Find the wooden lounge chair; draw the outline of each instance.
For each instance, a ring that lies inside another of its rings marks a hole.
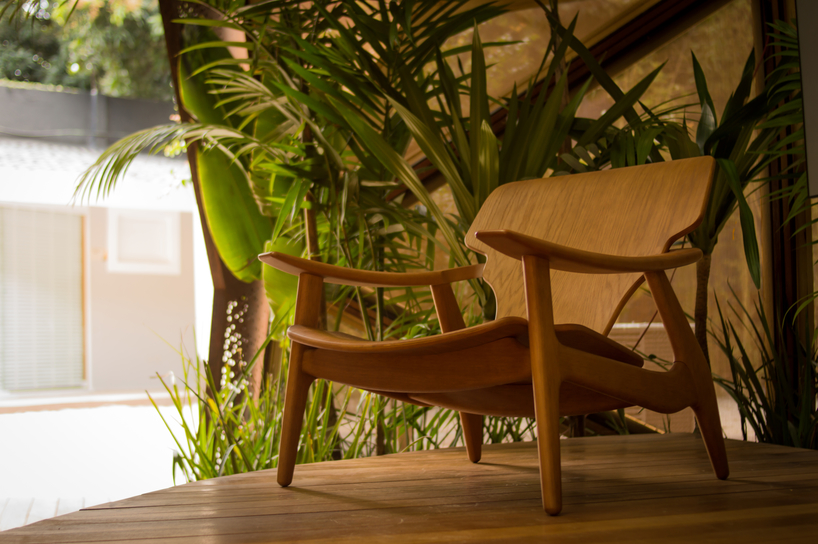
[[[299,277],[294,323],[287,332],[292,344],[277,481],[282,487],[291,484],[308,389],[315,378],[328,379],[420,405],[435,405],[459,410],[470,461],[481,459],[482,415],[536,417],[543,505],[550,515],[561,511],[559,418],[636,405],[667,414],[692,406],[716,476],[723,480],[729,473],[717,404],[709,368],[664,271],[693,263],[703,256],[698,249],[669,250],[672,243],[697,227],[703,215],[716,162],[707,157],[561,177],[517,182],[501,186],[489,196],[466,236],[466,246],[487,256],[487,263],[448,270],[404,274],[354,270],[270,252],[259,257],[263,262]],[[372,342],[317,329],[322,282],[374,287],[430,285],[443,335],[398,341]],[[675,362],[668,372],[644,370],[640,357],[607,337],[623,305],[646,278],[672,346]],[[497,311],[496,320],[466,329],[450,283],[482,277],[495,289]]]

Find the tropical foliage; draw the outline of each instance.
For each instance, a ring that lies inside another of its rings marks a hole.
[[[493,6],[458,12],[462,2],[431,13],[432,3],[419,4],[409,18],[397,2],[388,11],[372,10],[368,4],[317,2],[294,9],[293,2],[267,2],[263,12],[257,5],[205,19],[194,9],[184,19],[186,48],[179,61],[182,102],[198,123],[160,127],[125,138],[106,152],[82,182],[78,194],[106,196],[134,156],[144,149],[158,151],[171,144],[199,142],[197,158],[203,205],[217,249],[234,274],[246,280],[256,280],[262,272],[255,255],[267,249],[303,253],[310,236],[310,214],[320,259],[344,265],[397,271],[433,266],[435,247],[452,252],[454,261],[467,262],[456,236],[452,218],[446,217],[424,192],[425,208],[408,208],[386,197],[397,185],[375,155],[359,147],[350,136],[349,123],[322,100],[328,90],[343,89],[344,99],[357,106],[385,144],[384,154],[402,161],[410,137],[384,95],[400,100],[402,76],[425,80],[424,66],[447,36],[500,12]],[[340,315],[351,303],[359,308],[367,338],[425,335],[437,330],[428,289],[365,293],[357,288],[338,288],[327,293],[332,318]],[[391,432],[381,414],[397,410],[405,427],[418,419],[415,408],[374,397],[370,416],[377,434],[374,446],[378,452],[392,451]],[[263,278],[279,324],[285,325],[294,289],[294,279],[266,268]],[[210,27],[240,28],[249,41],[229,43],[217,39]],[[332,423],[345,421],[344,410],[333,402],[319,403],[321,411]],[[366,29],[382,23],[382,17],[401,30],[396,37]],[[250,59],[231,57],[226,46],[247,48]],[[334,22],[345,17],[356,22],[349,30]],[[330,397],[347,394],[327,386]],[[339,451],[345,441],[339,436],[339,444],[327,451]],[[451,419],[451,414],[443,411],[436,418]],[[329,326],[340,326],[338,317]]]
[[[738,84],[728,100],[720,117],[716,113],[709,90],[706,76],[693,52],[691,56],[699,111],[689,113],[686,105],[673,107],[661,112],[654,112],[642,105],[645,113],[620,131],[608,130],[606,138],[587,150],[582,144],[574,148],[575,158],[564,157],[576,172],[602,168],[607,166],[618,167],[670,159],[674,160],[709,155],[717,159],[717,170],[703,222],[686,238],[692,246],[702,250],[704,258],[697,263],[697,281],[694,317],[697,338],[709,361],[707,342],[708,288],[711,260],[719,235],[734,212],[739,212],[745,256],[748,269],[756,287],[761,287],[761,266],[753,214],[744,194],[752,183],[758,188],[771,178],[763,177],[770,163],[783,154],[797,153],[804,134],[797,128],[784,140],[775,140],[783,127],[798,127],[803,118],[798,71],[797,37],[792,26],[779,24],[772,28],[775,41],[770,45],[782,47],[779,66],[767,79],[764,87],[756,97],[750,98],[756,67],[756,60],[753,51],[748,57]],[[771,196],[798,200],[793,216],[804,203],[803,193],[792,187],[784,194]],[[685,110],[685,120],[681,123],[665,119],[665,114],[678,112],[680,108]],[[789,177],[799,170],[803,161],[797,160],[779,177]],[[694,135],[686,120],[688,114],[696,120]],[[611,149],[610,155],[601,154],[599,149]],[[605,76],[598,76],[599,81],[606,81]],[[585,51],[583,59],[591,54]]]
[[[492,189],[514,180],[663,160],[663,152],[674,158],[710,154],[720,159],[720,174],[712,205],[714,221],[738,206],[746,223],[743,189],[764,164],[760,155],[785,110],[775,110],[787,81],[785,75],[771,79],[763,99],[749,100],[748,69],[718,124],[701,69],[697,69],[697,87],[703,113],[694,144],[685,127],[665,119],[674,108],[637,114],[634,107],[659,71],[654,71],[627,92],[620,89],[567,27],[554,20],[550,53],[522,96],[515,89],[506,104],[509,119],[501,139],[494,133],[486,84],[485,47],[502,45],[481,43],[478,24],[502,12],[491,5],[468,9],[467,2],[439,3],[271,0],[244,6],[192,3],[178,23],[184,26],[185,48],[178,60],[182,103],[196,122],[155,128],[122,140],[106,152],[82,180],[80,194],[107,195],[137,152],[197,143],[202,204],[218,251],[233,274],[246,281],[264,280],[275,315],[272,337],[279,340],[293,302],[294,279],[259,265],[254,256],[265,250],[286,251],[354,268],[399,271],[434,267],[436,250],[445,253],[452,264],[464,265],[479,258],[462,246],[462,234]],[[189,479],[274,466],[283,380],[268,376],[261,390],[248,391],[245,378],[253,363],[225,368],[228,386],[221,389],[191,361],[184,390],[169,388],[180,412],[189,394],[199,427],[186,427],[188,444],[177,461]],[[460,439],[459,423],[449,411],[417,407],[321,382],[309,402],[299,459],[304,462],[450,444]],[[438,332],[428,289],[365,290],[335,286],[327,292],[327,326],[339,329],[345,310],[356,307],[364,336],[370,339],[421,336]],[[597,120],[575,117],[589,81],[568,98],[565,57],[573,49],[617,104]],[[454,193],[458,217],[444,215],[404,156],[412,138],[439,170]],[[462,307],[483,309],[467,316],[473,322],[493,315],[491,291],[482,284],[460,289]],[[488,420],[488,435],[491,441],[517,440],[531,431],[527,421]],[[472,47],[445,50],[446,37],[474,28]],[[455,55],[471,53],[471,72],[453,69]],[[408,189],[421,205],[411,207],[401,205]],[[226,31],[238,32],[242,40],[219,38]],[[277,375],[286,375],[286,357]],[[718,236],[718,224],[707,235]],[[755,239],[748,228],[744,239]],[[460,103],[467,96],[468,112]]]
[[[815,331],[808,328],[810,320],[797,318],[818,296],[814,292],[790,308],[782,307],[779,302],[770,316],[759,299],[752,313],[738,301],[723,312],[717,300],[719,320],[711,333],[730,363],[731,379],[716,377],[717,381],[735,401],[740,414],[744,439],[752,436],[759,441],[791,446],[818,449],[818,414],[816,407],[818,384],[818,367],[816,361]],[[811,204],[806,180],[803,115],[797,33],[791,25],[778,22],[771,27],[771,46],[781,49],[771,57],[777,61],[776,68],[769,78],[766,99],[775,105],[769,115],[758,126],[759,134],[774,133],[778,138],[758,151],[762,167],[785,158],[789,166],[770,179],[785,179],[784,189],[771,193],[771,199],[788,199],[790,213],[785,222],[792,221],[797,215],[809,211]],[[748,336],[753,344],[747,347],[741,339]],[[812,223],[808,222],[803,228],[810,228]]]
[[[736,403],[741,418],[741,430],[745,440],[752,437],[761,442],[804,448],[818,449],[818,409],[816,405],[818,386],[818,367],[814,337],[808,330],[796,331],[797,344],[791,356],[782,348],[785,328],[798,326],[778,315],[769,320],[759,297],[753,316],[739,301],[736,306],[728,305],[729,316],[725,316],[718,302],[717,307],[719,316],[718,327],[713,336],[730,363],[731,379],[715,377],[715,381],[726,390]],[[750,334],[752,345],[747,347],[742,341],[742,331]]]
[[[0,14],[0,78],[24,82],[41,83],[83,89],[95,88],[107,96],[162,100],[171,101],[172,89],[163,39],[161,22],[156,3],[148,1],[96,0],[85,1],[78,5],[38,0],[24,3],[9,2],[4,5],[6,18]],[[14,4],[23,6],[20,10],[28,19],[11,17]]]

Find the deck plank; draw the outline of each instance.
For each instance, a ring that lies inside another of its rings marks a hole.
[[[380,542],[537,542],[547,537],[550,542],[714,542],[783,542],[814,537],[818,524],[818,452],[734,441],[727,442],[732,475],[726,482],[714,478],[700,437],[680,435],[605,437],[562,440],[564,511],[555,519],[544,514],[541,507],[535,443],[485,446],[482,463],[470,464],[462,448],[297,466],[292,487],[285,489],[276,486],[274,470],[207,480],[86,509],[0,534],[0,542],[89,542],[174,543],[349,542],[370,538]]]

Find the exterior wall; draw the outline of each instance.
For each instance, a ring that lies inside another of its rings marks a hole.
[[[169,123],[174,110],[173,104],[143,100],[113,98],[85,92],[59,92],[16,88],[0,86],[0,117],[4,131],[13,136],[34,137],[66,143],[104,148],[124,136],[148,127]]]
[[[162,384],[155,378],[156,372],[165,375],[172,371],[179,377],[182,373],[181,358],[176,352],[182,342],[187,353],[194,354],[193,327],[195,321],[193,269],[193,227],[191,213],[181,213],[181,273],[177,275],[152,275],[109,272],[107,264],[108,248],[108,214],[106,208],[90,208],[89,269],[89,305],[87,317],[90,334],[89,380],[91,389],[97,391],[124,390],[162,390]]]

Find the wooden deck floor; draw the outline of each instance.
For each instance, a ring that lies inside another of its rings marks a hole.
[[[734,441],[727,442],[732,475],[728,481],[717,481],[712,474],[701,440],[693,435],[674,434],[572,439],[562,441],[564,514],[553,519],[542,512],[534,443],[486,446],[481,464],[471,465],[462,448],[299,466],[292,487],[283,490],[276,484],[274,470],[198,482],[103,505],[0,533],[0,543],[100,542],[251,543],[288,541],[375,542],[660,542],[742,542],[813,541],[818,533],[818,452]]]

